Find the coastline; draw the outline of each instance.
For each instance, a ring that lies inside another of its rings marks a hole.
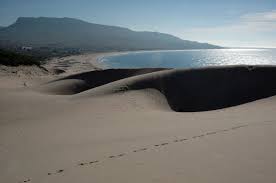
[[[45,67],[50,69],[55,67],[56,68],[64,69],[64,62],[69,61],[69,62],[65,64],[69,64],[65,67],[67,68],[71,68],[71,71],[73,71],[73,73],[77,73],[95,70],[101,70],[108,69],[111,67],[105,64],[104,64],[102,60],[106,57],[121,55],[128,54],[145,53],[150,52],[148,53],[155,52],[166,52],[187,51],[192,51],[213,50],[223,50],[221,49],[230,50],[240,50],[240,48],[236,49],[228,48],[222,48],[220,49],[198,49],[178,50],[148,50],[128,51],[121,51],[109,52],[89,53],[84,53],[82,54],[63,57],[50,59],[46,65],[45,63]],[[73,64],[71,63],[70,63],[70,60],[74,60],[77,62]],[[85,67],[80,66],[80,65],[84,65]],[[248,49],[241,49],[243,50],[247,50]],[[249,49],[248,50],[253,50],[251,49],[247,48]],[[72,72],[69,73],[72,74]]]
[[[47,61],[47,62],[44,66],[49,69],[54,68],[64,69],[68,72],[74,72],[74,73],[78,72],[82,72],[96,70],[102,70],[106,68],[107,68],[107,66],[102,64],[100,60],[104,57],[107,56],[111,56],[116,55],[122,53],[120,52],[106,52],[102,53],[86,53],[78,55],[75,55],[57,58],[53,58]]]
[[[16,88],[27,87],[40,84],[46,82],[56,79],[68,76],[79,73],[98,70],[103,70],[109,68],[100,61],[104,56],[111,56],[126,53],[124,52],[105,52],[103,53],[87,53],[78,55],[74,55],[62,57],[55,57],[48,60],[41,67],[35,66],[16,66],[16,67],[0,65],[0,88]]]

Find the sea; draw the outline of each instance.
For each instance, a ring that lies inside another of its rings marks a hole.
[[[276,49],[203,49],[199,50],[180,50],[158,51],[145,51],[131,52],[118,54],[111,56],[106,56],[101,58],[100,61],[102,64],[108,68],[194,68],[212,66],[237,65],[276,65]]]

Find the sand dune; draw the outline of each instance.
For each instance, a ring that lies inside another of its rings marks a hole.
[[[256,67],[250,66],[229,66],[227,67],[214,67],[197,69],[177,70],[147,69],[115,69],[100,71],[93,71],[74,75],[51,82],[39,88],[40,91],[56,94],[74,94],[81,93],[80,96],[89,96],[97,94],[100,95],[104,94],[130,90],[138,90],[150,88],[155,89],[162,93],[165,97],[172,110],[179,112],[189,112],[214,110],[237,105],[272,96],[276,94],[276,84],[273,83],[276,81],[276,67],[268,66],[260,66]]]
[[[65,95],[75,94],[78,93],[106,84],[122,79],[138,75],[140,75],[157,71],[164,70],[166,69],[161,69],[155,68],[157,69],[112,69],[96,71],[92,71],[73,75],[63,78],[48,82],[48,83],[37,88],[38,91],[41,91],[54,94]]]
[[[0,86],[0,182],[63,183],[118,182],[122,183],[135,182],[179,182],[209,183],[234,182],[243,183],[276,182],[275,170],[276,166],[275,143],[276,125],[276,82],[276,67],[262,66],[257,67],[235,66],[185,70],[139,69],[127,69],[94,71],[71,75],[30,86],[12,88]]]

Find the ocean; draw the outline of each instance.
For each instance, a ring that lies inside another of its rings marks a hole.
[[[108,56],[104,57],[100,60],[103,64],[109,68],[193,68],[211,66],[234,65],[276,65],[276,49],[209,49],[205,50],[186,50],[164,51],[145,51],[125,53],[112,56]]]

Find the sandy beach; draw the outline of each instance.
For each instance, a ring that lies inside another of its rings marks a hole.
[[[268,66],[249,67],[244,66],[213,67],[201,69],[111,69],[107,70],[96,60],[100,57],[118,53],[90,54],[53,59],[42,68],[36,67],[0,67],[0,183],[21,183],[25,182],[36,183],[89,183],[93,182],[102,183],[112,182],[117,183],[183,182],[196,183],[219,183],[226,182],[245,183],[276,182],[276,160],[274,140],[276,136],[276,67]]]

